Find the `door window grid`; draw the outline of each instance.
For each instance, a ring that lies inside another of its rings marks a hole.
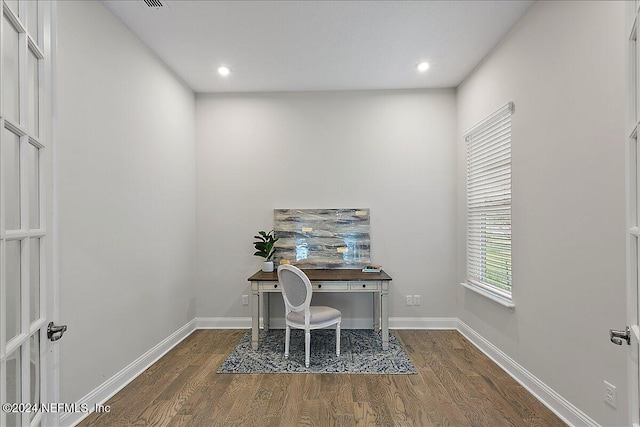
[[[41,2],[19,0],[4,1],[0,10],[0,44],[3,52],[0,56],[0,124],[0,286],[0,318],[7,315],[7,247],[13,252],[18,245],[19,260],[12,260],[14,270],[19,272],[17,296],[13,313],[18,334],[9,338],[4,325],[8,322],[0,321],[0,402],[10,401],[35,403],[43,400],[43,382],[40,377],[43,349],[46,342],[45,319],[41,317],[45,298],[42,270],[44,249],[45,229],[42,219],[42,150],[46,147],[40,138],[42,127],[41,119],[44,58],[39,42],[43,33],[42,10]],[[10,414],[0,413],[0,425],[39,425],[43,414]],[[14,222],[7,225],[5,213],[11,205],[14,209]],[[6,164],[13,160],[13,183],[8,182]],[[13,188],[13,204],[8,198],[8,187]],[[13,144],[13,153],[7,147],[9,142]],[[9,41],[9,49],[5,49]]]

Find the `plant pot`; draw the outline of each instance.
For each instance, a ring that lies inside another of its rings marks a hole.
[[[262,271],[265,272],[273,272],[274,270],[274,265],[273,261],[264,261],[262,265]]]

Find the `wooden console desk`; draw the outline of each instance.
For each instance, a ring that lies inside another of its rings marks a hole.
[[[389,336],[388,321],[388,298],[389,282],[393,279],[383,271],[376,273],[365,273],[358,269],[306,269],[304,271],[310,279],[314,293],[373,293],[374,298],[373,311],[373,329],[382,331],[382,345],[384,350],[388,349]],[[259,342],[259,317],[262,310],[264,329],[269,330],[269,293],[281,293],[276,271],[269,273],[258,271],[247,280],[251,282],[252,298],[252,348],[257,350]]]

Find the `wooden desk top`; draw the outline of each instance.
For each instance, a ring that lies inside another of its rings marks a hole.
[[[366,273],[361,271],[361,269],[302,269],[311,281],[366,281],[374,280],[383,281],[391,281],[392,279],[389,275],[382,270],[378,273]],[[247,280],[249,281],[278,281],[277,273],[274,269],[274,272],[268,272],[258,271]]]

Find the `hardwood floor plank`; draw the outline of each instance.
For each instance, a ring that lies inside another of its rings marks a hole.
[[[309,400],[318,400],[322,398],[321,387],[321,383],[322,375],[305,375],[306,377],[304,393],[304,399]]]
[[[149,406],[145,410],[135,422],[142,421],[142,425],[148,426],[159,425],[165,425],[169,424],[172,418],[176,415],[180,408],[176,406],[176,402],[168,400],[156,400]]]
[[[251,426],[255,425],[260,420],[253,416],[255,412],[250,413],[249,410],[252,406],[254,402],[262,402],[259,400],[254,399],[257,390],[261,379],[257,375],[251,374],[246,374],[241,377],[238,382],[238,386],[245,391],[236,396],[227,416],[224,422],[224,426]],[[256,405],[256,410],[265,409],[268,404],[262,400],[263,405]]]
[[[305,401],[303,397],[305,388],[306,379],[307,375],[288,375],[288,386],[286,390],[283,408],[285,408],[281,414],[281,422],[285,425],[296,425]]]
[[[155,372],[147,375],[144,373],[133,381],[126,387],[105,403],[111,408],[110,413],[92,414],[83,421],[88,426],[107,425],[110,423],[115,423],[112,425],[125,425],[132,424],[166,387],[168,387],[178,374],[172,372],[166,376],[159,372]]]
[[[364,375],[358,374],[350,374],[348,375],[351,387],[351,397],[353,402],[364,402],[368,400],[368,396],[367,387]]]
[[[331,424],[332,426],[341,427],[354,427],[355,425],[354,415],[348,415],[344,414],[346,415],[339,415],[335,416]]]
[[[432,424],[429,419],[427,411],[424,402],[430,398],[426,393],[426,389],[422,388],[414,387],[410,379],[413,376],[401,375],[394,375],[392,378],[395,388],[399,394],[404,395],[405,414],[406,414],[408,420],[415,426],[431,426]]]
[[[395,331],[399,339],[403,343],[403,347],[407,353],[407,354],[411,354],[411,358],[413,363],[416,368],[422,368],[426,367],[426,360],[421,353],[419,349],[423,346],[422,341],[419,337],[418,339],[417,331],[413,330],[408,330],[404,331]]]
[[[111,413],[91,414],[79,426],[169,426],[173,427],[234,426],[320,426],[402,426],[429,427],[433,426],[546,427],[564,426],[565,424],[457,331],[415,330],[395,331],[418,371],[417,375],[309,374],[216,374],[218,368],[247,330],[196,330],[107,402],[111,407]]]
[[[351,384],[347,375],[326,374],[328,379],[330,380],[330,388],[324,391],[324,399],[329,405],[334,414],[345,415],[351,414],[353,404]]]
[[[285,399],[287,396],[287,392],[288,382],[292,374],[273,374],[272,394],[271,395],[265,416],[273,416],[277,415],[281,417],[285,408]]]
[[[379,375],[377,376],[367,376],[366,380],[369,398],[368,402],[370,407],[374,412],[376,416],[376,424],[380,423],[382,425],[393,425],[393,418],[388,405],[388,400],[391,395],[388,375]]]
[[[505,386],[505,393],[514,398],[520,406],[524,406],[528,409],[524,413],[524,417],[527,426],[532,425],[536,426],[541,425],[552,427],[559,426],[564,426],[565,424],[560,418],[547,408],[523,387],[514,383],[514,385]]]
[[[303,400],[301,403],[300,408],[297,415],[297,419],[295,420],[295,424],[285,423],[287,425],[296,425],[302,427],[314,427],[318,426],[319,414],[319,402],[316,400]]]
[[[440,427],[457,427],[470,425],[467,419],[460,408],[451,403],[443,403],[432,408],[428,413],[428,417],[432,425]]]
[[[519,426],[529,425],[526,420],[530,418],[536,420],[535,412],[526,403],[534,400],[538,405],[542,405],[535,398],[503,371],[485,355],[472,345],[455,330],[450,333],[439,335],[431,337],[449,356],[453,363],[466,373],[467,378],[472,384],[471,388],[477,392],[472,396],[487,402],[501,418],[512,425]],[[551,413],[548,422],[552,425],[562,425],[561,421]],[[520,397],[515,399],[516,394]]]
[[[213,421],[218,414],[217,410],[219,401],[221,396],[225,396],[234,378],[232,375],[219,375],[212,384],[202,384],[198,386],[196,393],[183,406],[179,413],[183,415],[193,415],[187,425],[190,426],[197,426],[208,425],[208,422]]]
[[[190,415],[180,415],[176,414],[170,421],[167,425],[167,427],[183,427],[187,426],[187,425],[193,417]]]
[[[465,415],[471,424],[492,426],[497,425],[514,425],[511,419],[517,419],[513,410],[501,396],[491,377],[478,370],[483,366],[478,363],[478,369],[472,369],[461,356],[462,343],[460,334],[456,331],[447,331],[442,334],[434,334],[430,337],[442,352],[447,355],[448,369],[452,372],[459,372],[463,374],[456,378],[456,387],[460,393],[466,394],[465,399],[468,403],[465,410]],[[489,390],[497,393],[488,393]],[[485,382],[488,378],[491,382]],[[476,356],[480,356],[479,351]]]

